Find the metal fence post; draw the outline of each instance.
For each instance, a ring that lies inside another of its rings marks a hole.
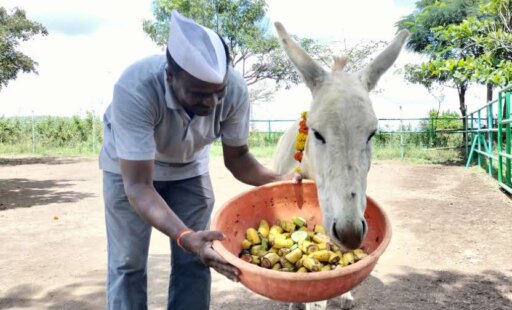
[[[34,116],[34,112],[32,109],[32,119],[31,117],[32,122],[31,127],[32,125],[32,153],[35,153],[35,123]]]
[[[404,157],[404,151],[403,134],[403,128],[402,111],[402,107],[401,105],[399,106],[400,112],[400,144],[401,158],[403,161]]]
[[[95,153],[96,147],[95,130],[95,114],[93,110],[92,115],[92,149],[93,153]]]
[[[269,120],[268,123],[268,143],[271,143],[271,120]]]

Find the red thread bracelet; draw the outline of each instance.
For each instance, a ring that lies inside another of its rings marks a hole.
[[[182,246],[181,242],[181,238],[186,235],[195,232],[191,229],[187,229],[189,228],[185,229],[184,229],[178,233],[178,238],[177,236],[176,241],[179,247],[186,251],[188,251]]]

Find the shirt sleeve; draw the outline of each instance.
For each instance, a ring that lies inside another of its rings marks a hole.
[[[247,144],[249,135],[250,107],[249,97],[246,87],[245,92],[240,96],[239,101],[234,104],[235,108],[233,113],[221,124],[221,138],[223,143],[230,146],[242,146]]]
[[[148,101],[128,91],[122,86],[115,85],[112,104],[112,129],[117,156],[122,159],[129,160],[154,160],[156,145],[154,138],[154,128],[156,116]]]

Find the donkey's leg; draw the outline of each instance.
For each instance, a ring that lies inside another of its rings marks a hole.
[[[354,301],[354,299],[350,291],[340,296],[340,308],[344,310],[347,310],[352,308],[354,304],[353,299]]]
[[[353,297],[350,291],[338,297],[331,299],[329,303],[330,307],[335,307],[332,309],[341,309],[346,310],[351,309],[354,305],[353,301]],[[318,302],[309,303],[301,304],[295,304],[291,303],[289,306],[289,310],[327,310],[328,301],[320,301]]]
[[[290,303],[289,306],[289,310],[305,310],[305,305],[301,303],[297,304],[298,303]]]
[[[306,305],[306,310],[326,310],[327,308],[327,300],[323,301],[321,301],[309,303],[304,304]]]

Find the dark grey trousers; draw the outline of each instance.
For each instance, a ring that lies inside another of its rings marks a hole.
[[[116,310],[127,309],[147,309],[147,263],[150,238],[152,227],[141,219],[130,204],[125,193],[121,175],[103,172],[103,190],[104,196],[108,251],[107,300],[107,308]],[[195,256],[184,251],[172,240],[171,245],[171,271],[168,298],[168,309],[177,310],[198,310],[209,309],[211,280],[210,269]],[[207,228],[214,203],[214,196],[209,174],[205,174],[200,176],[189,179],[177,181],[154,181],[154,187],[178,217],[190,228],[197,230],[203,230]]]

